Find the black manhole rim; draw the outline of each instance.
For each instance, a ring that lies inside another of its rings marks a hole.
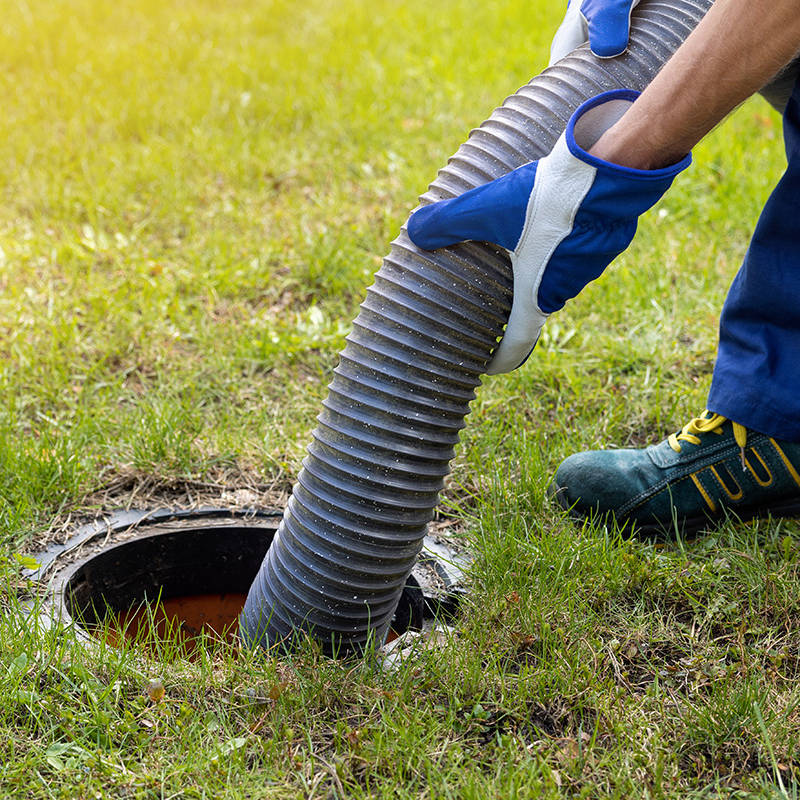
[[[257,572],[282,517],[281,510],[234,510],[219,508],[163,509],[116,513],[79,528],[63,545],[53,545],[35,556],[39,568],[25,571],[36,583],[48,583],[46,615],[62,624],[73,625],[80,634],[87,635],[108,611],[117,612],[127,610],[146,601],[196,594],[246,593]],[[433,601],[424,595],[414,576],[410,574],[392,626],[397,633],[421,628]],[[76,558],[75,552],[89,547],[89,555]]]

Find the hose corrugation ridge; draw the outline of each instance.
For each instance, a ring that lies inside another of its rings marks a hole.
[[[503,312],[507,313],[507,307],[511,300],[512,290],[508,282],[508,273],[503,268],[502,262],[497,263],[485,258],[487,254],[500,253],[502,248],[478,242],[465,242],[446,249],[426,253],[416,248],[403,230],[393,244],[392,258],[387,259],[390,275],[393,268],[399,265],[407,282],[409,270],[413,271],[415,282],[420,281],[420,287],[432,282],[438,287],[442,285],[439,281],[444,281],[462,297],[463,302],[469,304],[465,309],[464,325],[476,324],[471,317],[476,314],[488,315],[491,329],[497,324],[505,324]],[[482,274],[474,271],[474,262],[488,260],[486,269]],[[477,294],[471,290],[475,287],[483,288],[488,285],[492,291],[489,295]],[[460,304],[456,308],[463,309],[464,305]],[[394,256],[399,259],[396,264]]]
[[[450,334],[447,327],[440,322],[447,317],[440,316],[436,318],[421,313],[410,304],[404,301],[387,303],[388,294],[372,286],[361,307],[364,317],[363,322],[371,322],[375,325],[380,325],[382,320],[387,320],[402,329],[410,331],[414,338],[436,344],[440,347],[458,346],[461,352],[479,359],[483,358],[483,348],[479,347],[481,340],[474,337],[466,326],[460,330],[457,338]]]
[[[273,608],[283,619],[284,630],[291,630],[289,620],[293,617],[301,617],[302,621],[296,627],[308,630],[322,626],[334,633],[350,634],[357,628],[365,608],[360,604],[354,604],[351,609],[336,601],[331,601],[326,592],[312,588],[315,583],[314,578],[303,571],[297,571],[290,562],[285,562],[286,548],[282,548],[281,552],[276,554],[277,574],[283,572],[286,576],[285,581],[280,584],[280,605],[276,604]],[[370,607],[365,601],[364,605],[369,607],[368,615],[373,619],[383,620],[390,614],[387,603],[376,604]],[[273,618],[273,625],[278,621]]]
[[[408,291],[400,281],[388,272],[380,276],[376,275],[375,283],[372,288],[373,294],[384,299],[393,295],[399,305],[427,320],[435,317],[440,323],[444,323],[463,312],[463,306],[455,302],[456,295],[452,294],[446,297],[444,292],[433,290],[430,297],[425,298]],[[464,326],[462,333],[467,336],[471,336],[479,343],[491,331],[476,321],[471,321],[475,323],[468,327]]]
[[[347,618],[357,620],[364,612],[364,603],[369,602],[372,616],[383,616],[391,612],[391,595],[378,594],[384,585],[390,585],[394,589],[401,590],[406,577],[405,570],[387,580],[373,581],[371,591],[360,590],[352,584],[350,594],[343,594],[331,585],[332,581],[321,571],[310,569],[308,564],[324,562],[315,551],[308,551],[306,559],[300,559],[290,546],[281,548],[276,556],[286,572],[286,585],[291,591],[293,602],[298,600],[309,606],[309,615],[304,612],[304,619],[317,621],[324,620],[328,624],[346,623]],[[347,572],[341,568],[337,589],[347,586]],[[292,541],[292,535],[287,526],[285,535],[288,543]]]
[[[556,123],[565,127],[571,115],[571,110],[574,103],[580,104],[581,92],[574,88],[569,93],[563,83],[558,82],[561,94],[554,90],[549,84],[553,77],[547,75],[548,81],[538,85],[535,97],[528,92],[522,90],[508,99],[504,108],[510,108],[527,118],[535,117],[545,122],[550,115]],[[569,95],[572,96],[573,103],[570,103]]]
[[[460,402],[470,402],[474,397],[474,389],[464,388],[459,386],[445,385],[434,375],[426,374],[408,375],[408,367],[407,363],[385,357],[378,366],[372,364],[369,369],[369,374],[375,376],[375,380],[387,380],[392,387],[394,381],[402,381],[404,387],[415,396],[415,392],[432,390],[441,391],[448,401],[456,404]],[[347,374],[346,370],[358,363],[354,354],[365,350],[352,340],[348,342],[348,347],[341,355],[342,369],[341,374]]]
[[[311,631],[328,651],[358,650],[371,640],[383,641],[403,584],[414,563],[471,400],[510,310],[512,279],[507,253],[489,244],[470,242],[430,253],[417,250],[403,232],[392,245],[349,336],[284,519],[249,594],[239,628],[250,643],[278,642],[298,631]],[[600,60],[582,47],[510,96],[452,157],[420,199],[423,204],[459,194],[549,152],[579,102],[614,86],[643,89],[710,6],[712,0],[644,0],[633,13],[630,50],[616,59]]]
[[[380,423],[380,427],[388,438],[408,441],[427,436],[428,440],[451,447],[455,446],[461,426],[449,426],[443,429],[429,423],[404,418],[394,412],[388,412],[376,405],[357,401],[345,392],[340,391],[341,381],[334,381],[329,390],[329,395],[324,402],[326,409],[338,411],[340,419],[348,418],[351,428],[359,422],[372,425]],[[347,406],[346,411],[336,407],[337,401]]]
[[[486,128],[478,128],[472,133],[470,143],[470,148],[478,153],[483,152],[488,156],[493,158],[498,162],[503,164],[505,168],[505,172],[509,172],[519,166],[519,152],[505,143],[496,136],[489,135]]]
[[[300,597],[318,593],[321,580],[325,586],[324,593],[325,603],[316,610],[326,614],[333,605],[349,610],[359,609],[365,599],[373,600],[373,609],[378,613],[384,614],[388,609],[382,606],[389,601],[382,587],[389,584],[397,588],[402,586],[406,573],[403,563],[381,563],[380,559],[375,560],[375,574],[381,574],[381,580],[376,582],[373,575],[371,581],[363,580],[363,565],[368,562],[364,559],[353,561],[352,569],[345,569],[337,565],[338,561],[343,561],[352,557],[328,548],[323,550],[309,546],[309,536],[305,537],[305,546],[301,546],[303,539],[292,526],[287,524],[284,535],[289,546],[282,549],[279,555],[284,565],[290,565],[295,576],[300,575],[300,582],[293,581],[294,593]],[[319,557],[320,553],[325,555],[329,563]],[[357,571],[358,565],[362,566],[361,577]],[[336,565],[334,570],[330,565]]]
[[[433,388],[435,392],[437,387],[422,381],[408,382],[409,386],[400,386],[387,389],[385,381],[398,379],[397,372],[371,370],[365,375],[363,371],[359,373],[352,372],[354,362],[348,357],[342,357],[341,368],[338,374],[345,378],[359,379],[369,387],[389,398],[401,398],[411,403],[425,402],[420,399],[420,393]],[[440,401],[440,408],[458,413],[457,402],[447,397],[443,397]]]
[[[461,291],[461,287],[482,287],[488,282],[494,289],[494,295],[507,291],[507,275],[494,264],[487,265],[487,269],[482,272],[475,269],[475,255],[487,252],[497,251],[498,248],[477,242],[465,243],[431,253],[432,258],[427,257],[427,253],[417,249],[403,231],[393,243],[391,252],[388,260],[398,265],[405,271],[409,271],[416,277],[424,278],[434,270],[442,270]],[[485,296],[479,293],[472,296],[467,292],[468,298],[480,308],[496,305],[497,300],[493,295]],[[412,284],[414,291],[419,291],[424,295],[424,288]],[[469,325],[469,317],[465,316],[464,322]]]
[[[331,385],[330,391],[339,395],[345,403],[357,404],[362,408],[367,408],[378,414],[388,413],[391,432],[407,436],[416,436],[422,427],[430,426],[435,430],[442,428],[455,432],[456,438],[463,425],[463,418],[452,411],[436,413],[432,413],[430,409],[422,410],[418,401],[404,404],[403,411],[384,412],[386,393],[368,392],[369,386],[354,389],[358,385],[351,381],[352,387],[346,387],[341,375],[337,375],[339,379],[336,386]]]
[[[353,324],[353,330],[346,340],[358,343],[366,350],[371,350],[376,357],[381,357],[388,352],[411,363],[417,362],[420,369],[437,375],[444,381],[450,380],[457,381],[461,376],[456,373],[463,365],[463,379],[473,378],[472,386],[477,385],[476,380],[485,364],[438,347],[425,351],[418,349],[423,343],[412,336],[410,330],[408,333],[397,331],[397,326],[384,319],[377,330],[365,323],[365,318],[373,316],[367,313],[360,313]],[[399,341],[393,337],[396,331]]]
[[[354,438],[356,433],[360,433],[359,441],[363,443],[408,456],[419,456],[431,461],[449,459],[453,451],[454,444],[444,443],[437,447],[433,447],[427,442],[425,448],[415,448],[413,439],[395,436],[388,443],[383,435],[383,429],[373,425],[363,420],[353,420],[337,413],[335,410],[325,407],[318,418],[318,422],[344,439],[348,437]]]
[[[381,373],[371,371],[365,375],[363,370],[359,375],[352,372],[352,361],[348,358],[342,360],[338,374],[344,377],[356,379],[360,377],[362,383],[373,390],[390,399],[395,398],[400,398],[412,404],[417,403],[424,405],[424,394],[422,400],[419,393],[425,390],[425,386],[418,382],[414,382],[401,378],[395,374]],[[456,404],[446,397],[440,400],[440,408],[457,413],[459,410]],[[391,390],[387,390],[385,380],[392,379],[396,382]]]
[[[287,520],[287,526],[294,530],[295,535],[305,538],[308,542],[312,542],[317,525],[324,524],[328,528],[329,538],[325,543],[356,555],[382,560],[408,558],[416,548],[416,540],[408,537],[405,545],[392,536],[392,531],[387,531],[380,540],[373,535],[366,537],[360,530],[353,531],[339,528],[324,517],[320,517],[307,509],[300,503],[295,503],[292,520]],[[298,531],[308,531],[307,536]]]
[[[406,517],[401,524],[395,519],[389,516],[383,520],[372,517],[360,517],[356,508],[346,527],[341,524],[341,516],[339,507],[333,505],[324,498],[311,496],[304,486],[298,485],[293,496],[298,515],[307,521],[309,527],[321,524],[333,532],[349,531],[354,541],[384,544],[393,536],[401,547],[416,543],[417,531],[427,523],[429,515],[424,511],[415,518]]]
[[[343,493],[323,480],[321,481],[309,468],[309,460],[305,458],[302,473],[298,478],[297,490],[303,489],[305,504],[314,509],[314,499],[324,502],[327,508],[356,517],[362,524],[374,520],[381,525],[392,524],[404,528],[411,524],[412,520],[420,527],[430,521],[433,510],[421,504],[395,505],[385,505],[372,498],[366,498],[348,493]]]
[[[355,559],[349,551],[345,555],[342,551],[329,548],[321,550],[311,544],[309,536],[303,537],[287,523],[285,535],[287,547],[283,549],[282,556],[287,558],[287,563],[294,563],[294,571],[302,569],[315,578],[324,580],[326,584],[326,598],[331,602],[347,607],[354,606],[359,607],[365,598],[372,598],[380,593],[383,601],[387,600],[383,587],[392,584],[401,587],[406,574],[404,561],[409,557],[407,553],[404,560],[389,562],[374,557]],[[323,555],[329,562],[334,563],[350,557],[347,571],[338,567],[334,572],[329,569],[317,568],[322,561],[318,556]],[[365,570],[369,570],[370,580],[364,580]],[[376,583],[374,575],[381,575],[381,581]],[[357,603],[355,597],[361,598]],[[389,609],[382,609],[380,613]]]
[[[331,490],[345,501],[349,499],[364,508],[387,511],[393,511],[399,515],[412,508],[422,511],[430,507],[431,501],[436,502],[438,490],[430,491],[397,490],[393,492],[375,489],[371,494],[365,493],[374,487],[368,485],[369,481],[361,481],[355,478],[350,481],[347,480],[347,473],[331,469],[317,458],[310,456],[304,460],[307,488],[319,490],[319,486],[323,486],[327,490]]]
[[[345,553],[329,547],[322,549],[310,545],[309,537],[300,535],[293,525],[287,522],[284,535],[288,546],[282,550],[282,555],[295,564],[295,571],[301,569],[318,578],[322,578],[326,583],[326,598],[330,601],[347,607],[354,604],[353,590],[363,599],[381,591],[374,580],[364,580],[365,568],[374,569],[376,574],[380,573],[386,583],[396,582],[401,583],[405,578],[405,564],[401,561],[390,562],[378,558],[366,559],[354,559],[349,549]],[[343,569],[336,562],[348,558],[348,569]],[[328,563],[314,557],[320,554],[324,555]],[[330,563],[336,564],[336,569],[330,570]]]
[[[445,477],[449,471],[444,468],[438,460],[427,460],[416,458],[402,458],[394,451],[386,447],[367,449],[354,446],[349,442],[342,442],[340,437],[331,437],[329,428],[321,424],[316,430],[315,441],[321,447],[327,450],[332,458],[343,459],[351,459],[355,462],[373,463],[377,466],[404,476],[413,475]]]
[[[494,141],[488,143],[489,146],[478,148],[471,144],[465,144],[461,146],[462,153],[465,157],[472,154],[471,158],[475,161],[485,161],[484,168],[491,180],[501,176],[513,169],[513,158],[509,154],[498,147],[491,147],[496,144]]]
[[[345,462],[341,459],[332,458],[316,440],[309,447],[309,453],[314,456],[314,463],[318,468],[318,476],[324,475],[334,486],[346,492],[354,481],[357,489],[369,492],[371,496],[379,500],[385,497],[384,502],[389,503],[391,498],[402,492],[410,492],[417,496],[424,496],[431,493],[435,496],[442,487],[444,477],[427,478],[417,475],[410,478],[406,475],[401,478],[399,474],[374,464],[352,460]],[[348,464],[347,469],[342,464]]]
[[[457,276],[449,276],[444,269],[439,275],[422,274],[417,276],[418,284],[425,287],[427,295],[421,296],[407,286],[407,276],[393,264],[389,264],[382,274],[376,274],[372,289],[379,293],[382,286],[389,286],[397,301],[427,311],[429,315],[445,325],[445,321],[440,318],[442,314],[450,315],[455,313],[458,317],[460,326],[466,331],[474,330],[479,339],[494,330],[498,324],[502,324],[502,306],[496,303],[485,303],[480,306],[468,303],[460,297],[459,292],[463,287],[469,287],[470,283],[459,280]],[[474,318],[463,320],[464,313],[474,314]]]
[[[409,291],[403,282],[402,274],[389,267],[382,275],[376,275],[373,289],[382,296],[386,296],[386,289],[395,296],[400,303],[423,315],[438,317],[441,321],[450,320],[454,314],[459,317],[464,313],[482,313],[492,320],[491,328],[487,327],[485,319],[475,319],[464,325],[464,331],[479,340],[490,334],[496,325],[502,323],[502,308],[480,307],[464,308],[468,304],[459,301],[458,295],[453,289],[453,283],[448,287],[439,286],[431,280],[420,278],[420,282],[425,284],[430,294],[425,299]]]

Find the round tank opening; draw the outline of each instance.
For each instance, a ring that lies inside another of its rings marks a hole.
[[[126,638],[144,646],[158,648],[162,644],[177,651],[177,655],[193,658],[198,647],[218,642],[234,645],[238,642],[238,618],[248,591],[278,527],[279,517],[237,524],[214,525],[201,521],[186,522],[169,530],[149,531],[145,529],[123,542],[107,547],[74,565],[65,576],[60,594],[62,614],[70,617],[87,631],[116,645]],[[392,624],[394,636],[410,629],[420,629],[423,623],[424,599],[416,579],[410,575]]]

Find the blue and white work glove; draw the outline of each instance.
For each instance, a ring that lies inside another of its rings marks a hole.
[[[624,88],[606,92],[580,105],[549,155],[524,165],[504,176],[449,200],[437,202],[417,210],[408,220],[407,231],[412,241],[422,249],[436,249],[467,240],[487,241],[501,246],[510,252],[514,281],[512,306],[505,333],[487,369],[490,374],[506,373],[520,366],[531,353],[547,316],[561,307],[601,274],[609,263],[631,243],[639,216],[652,206],[670,186],[675,176],[692,162],[690,153],[675,165],[655,170],[637,170],[604,161],[587,153],[601,135],[621,117],[638,95]]]
[[[630,18],[632,10],[640,0],[569,0],[565,17],[557,31],[551,44],[550,65],[558,61],[576,48],[588,41],[592,52],[599,57],[606,58],[620,55],[627,49],[630,29]]]

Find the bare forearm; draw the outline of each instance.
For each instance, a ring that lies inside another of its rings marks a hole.
[[[705,17],[620,121],[606,132],[590,150],[593,154],[608,161],[641,169],[653,169],[677,162],[684,155],[734,108],[766,83],[795,56],[800,48],[800,0],[717,0]]]

